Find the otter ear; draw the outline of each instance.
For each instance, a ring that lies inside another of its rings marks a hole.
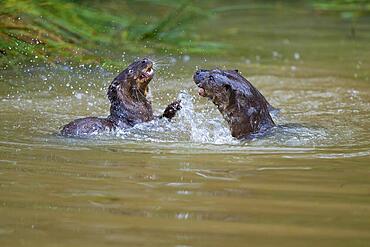
[[[239,74],[239,70],[237,69],[231,69],[233,70],[228,70],[229,73],[234,74],[234,73]]]

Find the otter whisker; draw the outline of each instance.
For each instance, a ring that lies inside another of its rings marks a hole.
[[[165,68],[169,66],[169,64],[167,63],[158,63],[154,62],[153,65],[154,68],[159,68],[157,69],[164,68]]]
[[[168,67],[171,63],[169,61],[171,58],[168,56],[164,57],[158,58],[153,59],[153,65],[160,68],[163,67]]]
[[[156,57],[155,59],[151,59],[155,62],[163,62],[164,60],[168,60],[169,58],[169,56],[164,56],[160,57]]]

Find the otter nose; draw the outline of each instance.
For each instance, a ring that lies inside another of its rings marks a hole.
[[[140,65],[143,66],[147,67],[147,66],[151,67],[153,66],[153,62],[148,58],[144,58],[138,61],[142,64]]]

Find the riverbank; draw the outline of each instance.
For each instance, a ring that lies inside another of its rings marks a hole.
[[[241,51],[233,49],[235,37],[231,38],[241,32],[247,32],[257,37],[267,30],[253,30],[259,23],[253,23],[240,29],[229,27],[225,28],[222,36],[213,36],[219,27],[213,27],[212,23],[223,18],[231,11],[247,11],[251,15],[258,9],[272,10],[268,14],[285,13],[287,5],[282,5],[278,2],[264,3],[253,1],[246,3],[241,1],[231,5],[226,2],[220,1],[215,2],[205,1],[198,3],[191,1],[139,1],[130,0],[121,2],[109,1],[103,1],[35,0],[31,1],[23,0],[5,0],[0,3],[0,68],[4,70],[17,70],[46,64],[52,66],[57,64],[70,65],[97,65],[109,70],[121,69],[125,54],[137,55],[148,54],[160,54],[164,56],[200,55],[205,56],[215,55],[239,56]],[[367,38],[363,27],[357,24],[360,18],[369,14],[370,8],[368,1],[335,1],[328,3],[316,0],[314,1],[303,1],[306,11],[311,11],[318,16],[337,15],[343,29],[343,34],[349,39],[362,41]],[[271,53],[276,54],[278,48],[262,47],[258,47],[266,41],[264,37],[256,48],[256,43],[249,44],[249,39],[243,41],[246,45],[245,56],[252,56],[258,58],[256,62],[271,60]],[[272,64],[279,56],[273,55]],[[273,27],[270,32],[274,32],[277,27]],[[256,21],[262,21],[256,16]],[[280,36],[285,36],[281,31]],[[247,57],[246,61],[252,60]]]
[[[207,12],[187,1],[175,3],[164,1],[148,2],[146,9],[135,10],[135,1],[126,1],[120,4],[108,2],[105,7],[100,3],[91,4],[83,1],[74,2],[65,0],[60,1],[52,0],[21,1],[6,0],[1,3],[0,14],[1,18],[0,25],[0,62],[1,68],[5,69],[18,67],[24,64],[55,64],[59,63],[82,64],[98,64],[107,68],[113,68],[117,66],[117,57],[125,53],[159,53],[175,54],[188,53],[192,54],[202,52],[215,53],[222,46],[216,43],[201,40],[199,36],[192,31],[191,23],[210,17]],[[150,15],[152,7],[156,9],[156,15]]]

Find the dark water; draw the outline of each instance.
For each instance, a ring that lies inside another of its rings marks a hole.
[[[210,39],[217,39],[230,47],[222,56],[152,55],[157,62],[158,73],[151,83],[152,97],[155,111],[159,114],[169,102],[176,98],[182,99],[183,109],[174,122],[158,121],[136,126],[132,129],[108,134],[84,140],[62,138],[56,135],[60,126],[78,117],[87,116],[107,116],[109,108],[105,90],[116,74],[84,66],[77,67],[39,68],[31,67],[18,77],[4,71],[1,81],[0,114],[0,246],[9,246],[272,246],[367,246],[370,240],[370,86],[369,81],[370,61],[370,23],[367,18],[358,20],[356,37],[350,37],[350,25],[336,16],[322,16],[300,7],[287,7],[278,12],[274,4],[271,8],[230,9],[200,26],[199,31]],[[265,96],[281,112],[273,117],[279,126],[265,137],[243,143],[231,138],[228,128],[213,104],[198,96],[191,75],[197,67],[238,68]],[[127,56],[129,62],[134,57]]]

